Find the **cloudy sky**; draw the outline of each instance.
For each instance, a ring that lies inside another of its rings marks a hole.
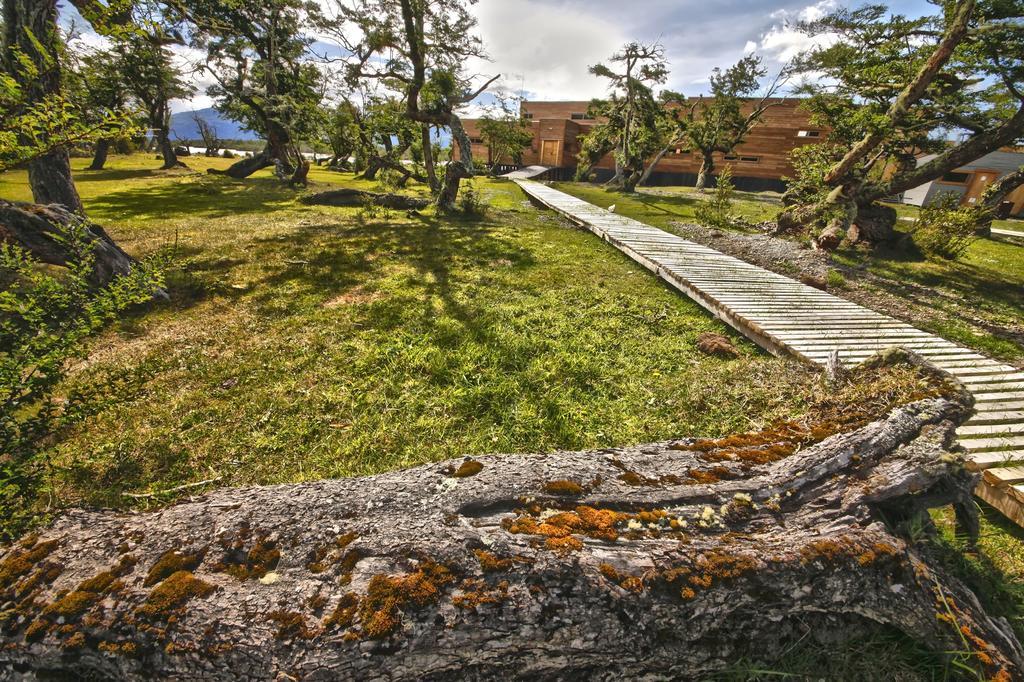
[[[764,2],[750,0],[479,0],[474,9],[479,19],[479,33],[492,61],[470,65],[483,76],[501,74],[503,87],[533,100],[587,100],[605,94],[604,82],[588,74],[588,66],[606,59],[627,41],[661,42],[665,47],[672,72],[666,87],[692,95],[707,91],[707,76],[715,66],[726,67],[752,51],[762,55],[771,71],[810,43],[786,24],[802,19],[812,19],[839,5],[860,6],[866,0],[775,0]],[[198,93],[192,100],[172,102],[174,111],[205,108],[212,103],[204,91],[210,80],[199,73],[194,78]],[[891,0],[892,10],[914,17],[929,11],[928,0]],[[179,50],[183,60],[190,56],[187,48]],[[66,10],[65,21],[75,16],[74,10]]]
[[[477,6],[480,33],[493,61],[482,67],[490,73],[501,73],[510,89],[524,91],[528,99],[587,99],[604,94],[603,82],[587,73],[588,66],[606,59],[619,46],[633,40],[648,42],[659,40],[666,48],[671,70],[668,88],[694,95],[707,90],[707,76],[715,66],[726,67],[752,51],[762,55],[771,70],[809,44],[806,37],[786,27],[788,22],[817,17],[837,5],[860,6],[863,0],[854,3],[837,0],[781,0],[770,2],[743,0],[481,0]],[[913,16],[928,12],[929,6],[925,0],[895,0],[891,6],[897,12]]]

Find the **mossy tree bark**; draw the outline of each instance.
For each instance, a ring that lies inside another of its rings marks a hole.
[[[18,66],[19,53],[32,63],[38,74],[33,82],[21,84],[25,89],[29,103],[40,102],[61,92],[60,40],[56,24],[57,10],[56,0],[6,0],[3,4],[3,42],[0,59],[7,73],[16,74],[23,73]],[[69,156],[65,147],[56,147],[28,162],[29,181],[35,201],[40,204],[59,204],[76,213],[84,215],[84,209],[72,178]]]
[[[94,284],[101,286],[110,282],[114,277],[128,274],[135,260],[116,244],[101,227],[57,204],[46,206],[0,200],[0,241],[9,241],[19,244],[42,262],[54,265],[65,266],[72,255],[61,239],[61,228],[76,222],[85,221],[85,229],[92,241],[95,260],[92,279]]]
[[[93,159],[87,170],[103,170],[108,157],[111,141],[107,138],[99,138],[95,143]]]
[[[931,558],[927,543],[916,544],[896,531],[932,506],[953,502],[972,526],[970,494],[975,479],[946,448],[955,426],[968,416],[970,399],[934,397],[897,409],[885,418],[785,456],[757,439],[687,440],[587,452],[495,456],[429,465],[367,478],[220,491],[145,515],[78,510],[0,556],[2,600],[0,663],[17,671],[73,672],[120,679],[185,678],[222,679],[547,679],[698,678],[742,658],[769,663],[803,638],[837,641],[878,628],[895,629],[936,652],[957,652],[988,679],[1021,679],[1024,653],[1006,621],[988,616],[973,593]]]

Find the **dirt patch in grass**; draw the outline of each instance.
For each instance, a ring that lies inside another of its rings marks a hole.
[[[374,291],[369,291],[361,286],[332,298],[325,302],[322,306],[329,309],[333,308],[363,304],[368,304],[381,299],[382,295],[378,292]]]

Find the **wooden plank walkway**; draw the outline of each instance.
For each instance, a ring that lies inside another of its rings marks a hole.
[[[991,233],[993,237],[1006,239],[1012,241],[1024,242],[1024,231],[1019,231],[997,228],[992,228]]]
[[[599,236],[773,354],[793,356],[815,364],[824,364],[832,351],[838,351],[842,362],[852,366],[886,347],[899,346],[915,351],[960,379],[972,391],[977,402],[975,416],[956,431],[972,467],[985,473],[975,493],[1024,527],[1024,372],[859,305],[651,226],[608,211],[533,180],[514,179],[529,196]]]
[[[537,165],[527,166],[511,172],[507,173],[504,177],[514,180],[524,180],[538,177],[550,170],[550,167]]]

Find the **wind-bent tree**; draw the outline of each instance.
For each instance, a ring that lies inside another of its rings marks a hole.
[[[749,54],[725,70],[715,68],[710,77],[710,98],[701,97],[691,100],[680,94],[667,91],[662,93],[662,99],[668,107],[672,126],[668,141],[649,166],[644,179],[670,149],[684,147],[700,154],[701,164],[695,187],[702,192],[714,171],[714,153],[730,154],[743,142],[746,136],[774,103],[773,98],[784,85],[788,76],[788,69],[784,67],[765,89],[759,100],[752,100],[767,72],[759,56]],[[749,109],[744,113],[744,106],[750,104]]]
[[[879,241],[891,238],[896,216],[892,209],[875,204],[880,199],[898,194],[938,178],[1003,146],[1019,142],[1024,134],[1024,13],[1021,3],[997,0],[961,0],[941,4],[936,14],[915,19],[890,14],[884,5],[870,5],[857,10],[840,10],[800,28],[810,35],[832,34],[839,38],[829,47],[813,50],[799,61],[800,70],[818,75],[799,89],[812,97],[808,104],[818,122],[831,128],[832,156],[829,163],[804,164],[810,175],[797,179],[800,190],[787,193],[789,208],[779,216],[779,228],[785,231],[809,230],[820,235],[819,244],[836,244],[841,239]],[[915,158],[927,152],[936,156],[920,164]]]
[[[481,136],[488,149],[488,160],[489,170],[493,175],[495,167],[507,160],[517,165],[521,164],[524,151],[531,144],[533,137],[531,124],[519,114],[520,98],[510,97],[500,92],[495,94],[496,102],[490,106],[479,120],[479,128]]]
[[[123,134],[131,120],[116,112],[92,122],[83,116],[74,102],[64,95],[61,75],[63,47],[56,26],[56,8],[54,0],[21,0],[3,3],[4,40],[0,54],[4,67],[0,74],[0,172],[20,164],[27,165],[35,204],[0,200],[0,240],[17,243],[42,262],[62,266],[75,261],[75,254],[62,234],[72,227],[82,233],[84,242],[91,246],[91,282],[101,286],[130,271],[134,262],[100,227],[85,220],[83,207],[71,176],[67,145]]]
[[[356,131],[360,150],[359,155],[363,162],[362,177],[368,180],[376,180],[382,171],[387,170],[399,175],[398,186],[404,186],[410,178],[426,183],[428,178],[412,171],[403,161],[420,139],[419,125],[407,117],[405,103],[394,97],[370,97],[361,112],[355,112]]]
[[[166,27],[155,21],[142,19],[139,23],[147,29],[128,32],[115,41],[114,49],[119,55],[119,67],[128,89],[145,113],[155,146],[163,158],[162,170],[186,166],[177,157],[170,139],[170,100],[190,96],[195,91],[184,79],[180,69],[175,66],[168,46],[180,42]]]
[[[322,140],[331,149],[331,156],[327,162],[327,167],[338,170],[350,170],[353,166],[351,159],[355,158],[357,169],[360,170],[364,167],[358,167],[361,141],[358,120],[360,114],[356,106],[349,99],[343,99],[335,106],[325,111],[323,115],[324,124],[322,131]]]
[[[133,110],[136,103],[125,82],[123,65],[118,53],[111,49],[98,49],[71,42],[68,51],[69,63],[65,75],[65,87],[67,94],[76,104],[84,123],[88,125],[101,124],[110,117],[126,114],[136,114]],[[99,137],[93,144],[93,159],[87,170],[102,170],[105,166],[110,147],[115,140],[108,137]]]
[[[205,147],[205,156],[210,157],[217,156],[223,146],[223,142],[219,137],[216,126],[198,114],[198,112],[193,111],[191,117],[199,135]]]
[[[434,176],[436,163],[429,141],[429,126],[448,129],[458,149],[458,157],[447,162],[443,179],[437,185],[435,204],[441,212],[453,211],[461,180],[472,176],[474,172],[470,142],[457,111],[485,91],[500,76],[495,76],[478,87],[474,87],[475,76],[466,72],[466,61],[485,56],[480,40],[472,32],[478,22],[469,9],[475,0],[360,0],[351,6],[339,5],[346,24],[336,35],[353,56],[349,69],[349,78],[352,83],[371,82],[397,94],[404,103],[406,117],[419,125],[421,144],[426,141],[424,159],[428,177]],[[358,40],[349,38],[348,27],[353,27]]]
[[[605,119],[584,138],[579,156],[578,177],[587,177],[594,164],[610,152],[614,153],[616,172],[609,184],[628,192],[633,192],[644,173],[647,160],[663,146],[663,130],[664,108],[658,101],[653,90],[654,86],[665,82],[668,72],[663,45],[657,44],[646,45],[634,42],[628,44],[609,59],[613,64],[622,65],[618,72],[608,65],[598,64],[589,68],[591,73],[609,80],[611,96],[608,100],[595,100],[590,107],[590,114]]]
[[[2,57],[4,77],[5,118],[16,118],[20,111],[35,109],[36,116],[22,120],[24,124],[20,129],[5,128],[5,135],[14,138],[8,141],[11,147],[20,147],[29,152],[28,168],[29,182],[36,202],[42,204],[61,204],[74,213],[84,213],[84,209],[72,179],[70,164],[66,143],[75,137],[74,124],[65,134],[61,134],[67,127],[59,120],[46,120],[49,129],[40,135],[34,133],[28,123],[32,119],[39,120],[45,115],[58,117],[72,113],[73,105],[63,97],[61,56],[63,47],[56,25],[57,11],[56,0],[3,0],[3,36]]]
[[[309,32],[324,22],[318,4],[302,0],[168,0],[169,11],[186,22],[190,29],[193,46],[207,50],[205,70],[216,82],[207,92],[216,99],[216,109],[262,136],[266,142],[265,149],[252,157],[240,160],[224,172],[233,177],[244,178],[265,167],[277,165],[283,173],[296,172],[295,180],[309,168],[299,151],[297,139],[313,135],[315,113],[322,96],[320,71],[307,59],[309,46],[313,39]]]

